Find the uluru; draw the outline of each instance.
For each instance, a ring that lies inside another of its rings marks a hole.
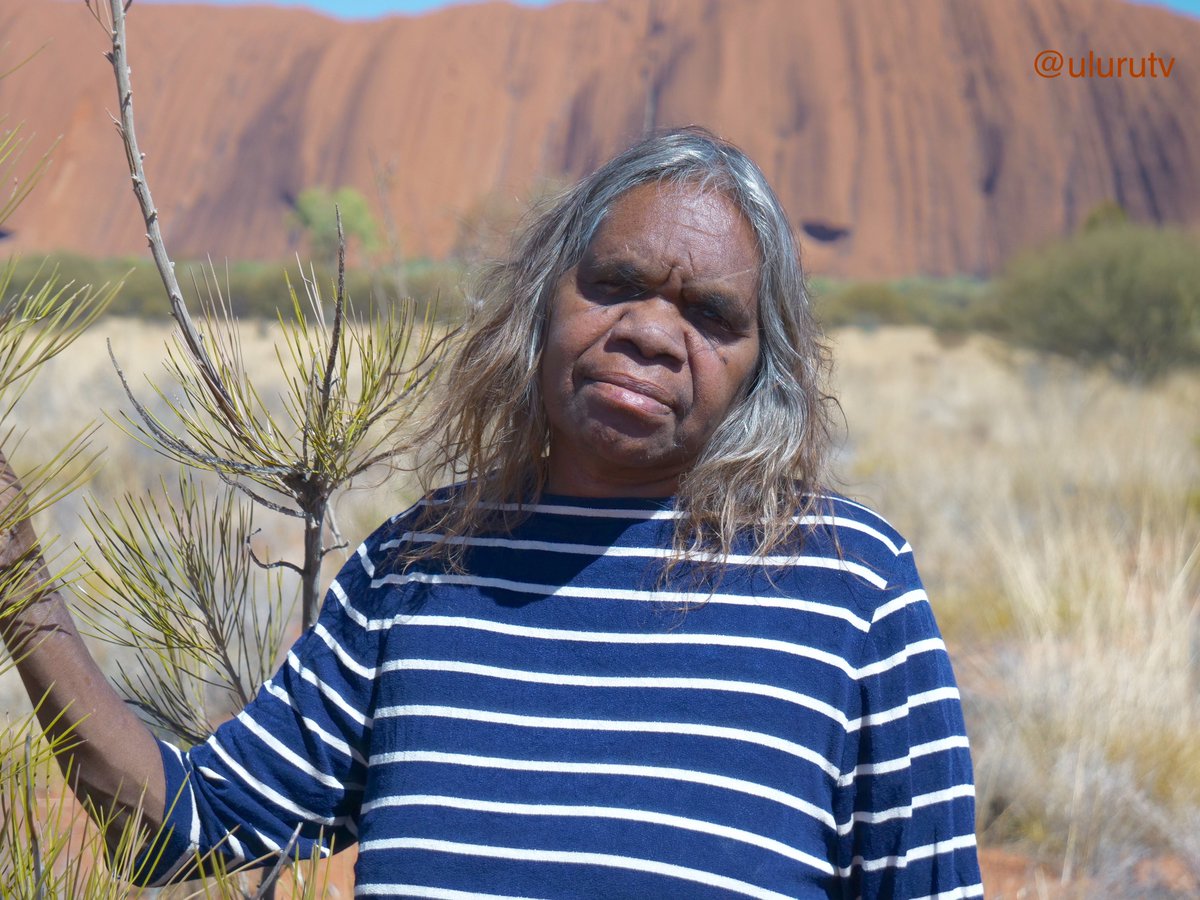
[[[466,218],[493,197],[523,199],[540,183],[573,180],[649,129],[698,122],[741,145],[763,166],[796,223],[810,270],[859,277],[994,273],[1015,251],[1074,230],[1099,203],[1116,201],[1137,221],[1193,227],[1200,223],[1199,20],[1117,0],[803,0],[567,0],[538,10],[494,2],[366,22],[341,22],[300,10],[135,4],[130,15],[130,51],[140,139],[172,251],[179,257],[282,259],[301,246],[287,216],[305,188],[353,186],[393,223],[407,256],[442,257],[451,250]],[[25,254],[64,250],[101,256],[143,254],[144,237],[109,114],[116,102],[102,30],[80,2],[1,0],[4,69],[33,56],[0,82],[0,111],[32,137],[27,162],[59,138],[45,182],[7,224],[0,248]],[[1173,60],[1152,77],[1044,77],[1034,59],[1047,49],[1073,59],[1096,55]]]

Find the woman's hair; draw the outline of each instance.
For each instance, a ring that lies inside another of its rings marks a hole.
[[[757,282],[760,355],[748,385],[677,486],[675,553],[729,554],[735,535],[752,534],[755,552],[767,554],[796,532],[796,516],[812,512],[823,486],[830,445],[829,397],[822,391],[829,355],[812,314],[792,226],[762,172],[740,149],[699,127],[688,127],[647,136],[540,210],[514,241],[511,257],[485,268],[478,280],[468,323],[440,378],[440,390],[417,440],[421,487],[427,492],[450,479],[463,482],[452,502],[435,504],[431,527],[450,539],[483,528],[511,528],[546,487],[549,432],[539,379],[550,310],[559,282],[578,262],[615,201],[633,188],[650,183],[684,184],[723,193],[741,211],[756,237],[761,261]],[[448,556],[457,543],[441,544]]]

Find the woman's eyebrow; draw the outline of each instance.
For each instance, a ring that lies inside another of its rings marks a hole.
[[[627,258],[618,258],[593,259],[586,267],[593,277],[601,277],[628,282],[644,283],[646,279],[644,272],[635,262]]]
[[[701,287],[695,289],[685,290],[685,294],[692,302],[703,306],[720,314],[732,323],[748,323],[751,319],[751,315],[744,302],[738,297],[717,287]]]

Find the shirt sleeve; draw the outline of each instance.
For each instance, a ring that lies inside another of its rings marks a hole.
[[[896,570],[881,601],[875,608],[858,671],[859,727],[856,740],[850,740],[843,780],[852,796],[847,851],[853,896],[869,898],[962,898],[983,896],[975,836],[973,775],[960,698],[946,650],[915,567],[911,550],[906,547],[896,557]]]
[[[217,730],[207,741],[185,752],[165,743],[160,744],[167,789],[167,817],[159,837],[142,852],[131,877],[138,884],[155,885],[194,875],[196,859],[219,853],[227,865],[270,860],[282,851],[299,858],[328,854],[355,841],[367,762],[377,668],[385,629],[355,606],[352,598],[369,596],[375,535],[352,556],[332,584],[315,625],[290,650],[284,663],[247,707]]]

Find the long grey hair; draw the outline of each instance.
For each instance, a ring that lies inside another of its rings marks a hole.
[[[630,189],[649,183],[677,183],[723,192],[743,214],[757,239],[761,262],[758,274],[759,359],[747,389],[681,480],[676,494],[676,554],[728,555],[736,535],[752,534],[754,552],[767,554],[797,533],[797,517],[812,512],[822,491],[830,444],[830,398],[822,391],[829,356],[811,310],[794,234],[784,210],[759,168],[737,147],[696,126],[651,135],[624,151],[546,206],[515,240],[511,256],[483,271],[459,348],[443,372],[439,396],[419,437],[421,486],[427,490],[450,478],[464,481],[454,503],[440,504],[435,528],[449,539],[481,528],[510,527],[546,487],[549,430],[540,392],[539,373],[550,309],[559,282],[579,261],[613,203]]]

